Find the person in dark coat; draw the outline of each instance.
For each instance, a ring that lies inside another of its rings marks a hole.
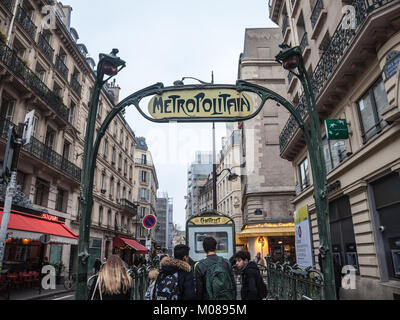
[[[173,274],[178,272],[178,283],[179,293],[178,300],[196,300],[194,280],[192,269],[189,264],[189,254],[190,248],[187,246],[182,244],[178,245],[174,248],[174,259],[167,256],[163,257],[160,263],[160,273],[158,277],[160,277],[162,273],[167,274]],[[154,289],[154,294],[156,294],[157,289],[156,285]]]
[[[94,265],[94,273],[97,274],[101,268],[102,264],[100,259],[98,258],[96,258]]]
[[[338,301],[339,299],[340,301],[340,290],[342,282],[342,267],[335,257],[333,255],[334,278],[335,282],[336,296]],[[319,264],[321,272],[322,273],[323,273],[322,258],[321,252],[320,254],[319,252],[318,259]]]
[[[250,252],[242,250],[235,254],[236,265],[241,274],[242,281],[241,296],[241,300],[262,300],[266,295],[265,284],[261,275],[257,264],[253,261],[251,261]]]

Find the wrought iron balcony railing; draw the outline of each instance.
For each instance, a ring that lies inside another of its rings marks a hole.
[[[18,10],[17,12],[16,19],[32,40],[35,40],[35,37],[37,28],[36,26],[31,19],[31,18],[21,6],[18,6]]]
[[[311,85],[316,98],[318,98],[318,96],[321,91],[334,72],[336,67],[340,62],[345,52],[352,44],[352,42],[357,35],[362,26],[372,12],[397,0],[370,0],[367,2],[364,0],[353,0],[352,4],[356,11],[356,21],[357,25],[355,30],[343,28],[343,17],[332,37],[327,49],[322,56],[317,65],[311,77]],[[291,116],[285,126],[280,136],[280,147],[281,153],[285,149],[298,129],[299,127],[293,116]],[[304,120],[307,114],[303,95],[296,107],[301,112]]]
[[[13,6],[13,0],[0,0],[0,4],[1,2],[11,13]]]
[[[64,62],[60,56],[58,54],[56,57],[56,61],[55,66],[56,70],[62,75],[65,80],[68,80],[68,76],[69,70],[66,66]]]
[[[323,9],[324,9],[323,2],[322,0],[317,0],[317,1],[311,15],[311,20],[312,28],[314,28]]]
[[[81,177],[81,169],[59,154],[35,138],[31,136],[31,142],[27,145],[22,148],[30,154],[43,161],[47,164],[71,177],[80,183]],[[2,138],[7,139],[7,135],[10,125],[15,127],[15,124],[8,120],[0,116],[0,134]]]
[[[16,52],[9,47],[4,43],[0,41],[0,62],[4,63],[11,71],[15,75],[22,80],[29,87],[42,99],[48,104],[50,108],[56,112],[61,118],[68,122],[69,122],[69,110],[62,102],[57,95],[52,92],[35,74],[32,70],[28,68],[24,62],[19,58]]]
[[[82,86],[80,85],[78,81],[75,77],[71,77],[71,81],[70,84],[72,88],[79,96],[80,98],[81,94]]]
[[[121,199],[120,201],[120,205],[125,209],[135,215],[137,214],[138,206],[129,201],[130,200],[125,199]]]
[[[40,49],[48,59],[49,59],[52,63],[54,54],[54,50],[51,46],[47,40],[44,36],[43,33],[39,33],[38,46]]]

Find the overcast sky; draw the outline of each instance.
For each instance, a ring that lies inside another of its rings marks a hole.
[[[254,28],[277,27],[268,17],[268,0],[200,0],[148,0],[144,1],[134,0],[64,0],[63,3],[73,7],[71,24],[77,31],[80,38],[77,42],[86,44],[90,55],[97,63],[99,53],[110,53],[113,48],[118,48],[120,57],[127,62],[127,67],[115,78],[121,89],[121,99],[134,92],[161,81],[166,86],[183,77],[194,77],[207,82],[211,81],[211,72],[214,71],[215,83],[235,84],[237,77],[239,56],[243,52],[245,28]],[[189,164],[194,161],[195,150],[212,151],[212,137],[211,124],[156,124],[143,119],[133,106],[126,111],[126,119],[136,135],[146,137],[155,163],[159,184],[159,191],[168,192],[174,203],[174,222],[183,228],[185,224],[185,197],[187,188],[187,169]],[[220,123],[217,127],[217,151],[221,148],[221,139],[225,134],[225,126]],[[141,107],[147,109],[145,102]],[[186,84],[195,83],[187,80]]]

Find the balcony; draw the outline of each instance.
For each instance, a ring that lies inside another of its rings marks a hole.
[[[81,97],[81,94],[82,86],[81,86],[76,78],[77,77],[72,76],[71,79],[71,80],[70,84],[75,93],[80,97]]]
[[[126,213],[132,214],[134,216],[136,215],[138,210],[138,206],[129,201],[130,200],[125,199],[121,199],[120,204],[123,210]]]
[[[326,86],[329,83],[332,90],[340,90],[340,84],[336,82],[336,85],[331,84],[333,76],[337,82],[344,81],[350,82],[346,78],[346,71],[341,71],[342,76],[338,75],[337,70],[338,66],[342,65],[343,56],[346,54],[347,60],[349,60],[349,51],[355,40],[359,35],[365,22],[375,11],[397,1],[389,0],[383,2],[379,0],[372,0],[367,3],[362,0],[354,0],[352,4],[356,10],[357,23],[356,30],[342,28],[342,22],[341,20],[329,44],[327,49],[322,56],[311,77],[312,88],[316,98],[320,114],[325,113],[326,116],[329,112],[329,105],[335,103],[328,101],[338,96],[331,92],[328,98]],[[304,145],[304,138],[295,119],[291,116],[282,131],[280,137],[280,143],[281,157],[286,159],[292,161],[296,155],[295,146],[298,142]],[[308,117],[304,100],[304,96],[302,96],[299,101],[296,107],[300,112],[304,120]],[[370,44],[366,43],[361,47],[356,48],[352,58],[366,60],[361,55]],[[388,22],[386,18],[381,16],[381,24]],[[370,40],[374,41],[370,36],[366,41]],[[347,63],[346,67],[348,67],[352,63]],[[325,101],[322,101],[322,94],[323,94]],[[351,75],[355,72],[351,70]],[[294,148],[289,148],[290,144]],[[394,10],[392,15],[395,15]]]
[[[8,11],[12,12],[13,4],[13,0],[0,0],[0,3],[7,8]]]
[[[49,107],[61,118],[65,121],[69,123],[69,110],[62,102],[57,95],[52,92],[35,74],[32,70],[28,68],[24,62],[17,56],[17,53],[5,44],[0,41],[0,62],[4,64],[14,75],[24,82],[24,84],[36,93],[42,100],[46,102]]]
[[[17,12],[16,19],[25,31],[34,42],[35,38],[37,28],[35,24],[33,22],[30,17],[24,10],[21,6],[18,6],[18,10]]]
[[[81,169],[59,154],[32,136],[30,144],[23,146],[23,150],[27,152],[31,155],[39,159],[47,164],[52,167],[62,172],[72,178],[76,181],[80,183],[81,177]],[[14,126],[16,125],[2,117],[0,117],[0,135],[2,139],[7,139],[7,133],[10,125]]]
[[[53,61],[54,51],[54,50],[51,46],[48,41],[44,36],[43,33],[39,33],[38,46],[43,53],[48,59],[51,63]]]
[[[64,62],[60,56],[57,56],[56,59],[55,68],[62,76],[66,81],[68,80],[68,76],[69,70],[66,66]]]

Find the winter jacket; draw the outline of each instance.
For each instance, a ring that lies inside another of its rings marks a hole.
[[[202,263],[197,263],[195,269],[195,276],[196,292],[198,300],[210,300],[207,294],[206,285],[206,277],[205,277],[207,269],[206,265]],[[230,272],[231,280],[236,293],[236,282],[232,271],[232,267],[230,263],[225,259],[223,259],[223,264],[225,268]],[[215,255],[207,255],[206,260],[212,264],[216,264],[218,261],[218,257],[215,253]]]
[[[262,300],[262,295],[260,287],[261,287],[263,280],[257,265],[255,262],[251,261],[241,270],[241,277],[242,281],[241,296],[242,300]]]
[[[112,295],[108,294],[102,292],[101,296],[100,298],[99,286],[95,287],[98,280],[98,276],[96,275],[92,283],[91,290],[90,288],[88,299],[91,300],[93,293],[95,289],[96,287],[96,292],[95,292],[93,301],[94,300],[130,300],[131,291],[129,288],[126,293],[122,293]]]
[[[196,300],[195,288],[194,283],[194,278],[192,270],[189,264],[184,261],[177,259],[166,257],[161,261],[160,266],[160,273],[173,274],[178,272],[179,300]]]

